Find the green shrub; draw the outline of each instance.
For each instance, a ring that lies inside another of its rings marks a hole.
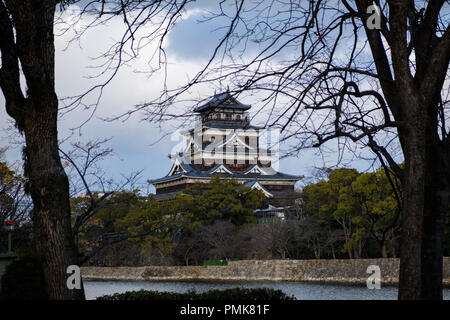
[[[251,289],[245,288],[234,288],[230,289],[220,290],[216,289],[201,293],[198,293],[193,290],[190,290],[185,293],[162,292],[142,290],[136,291],[128,291],[124,293],[119,293],[98,297],[97,300],[108,301],[139,300],[295,300],[294,296],[288,296],[282,291],[269,288],[255,288]]]
[[[47,300],[48,296],[46,290],[42,266],[39,260],[33,256],[26,256],[16,260],[8,265],[2,278],[1,279],[1,298],[6,300]]]

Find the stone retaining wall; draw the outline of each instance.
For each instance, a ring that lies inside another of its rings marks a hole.
[[[254,260],[232,261],[226,266],[157,266],[135,267],[82,267],[82,275],[84,279],[119,280],[218,280],[280,281],[303,281],[349,283],[365,283],[369,275],[366,271],[369,265],[379,265],[381,272],[382,284],[398,284],[398,273],[399,259],[354,259],[352,260]],[[444,262],[444,283],[450,286],[450,257],[445,257]]]

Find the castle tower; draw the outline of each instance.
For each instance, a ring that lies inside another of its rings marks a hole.
[[[272,167],[273,161],[277,156],[274,150],[274,136],[264,128],[251,125],[248,111],[251,107],[238,102],[228,92],[215,95],[208,103],[193,110],[198,114],[195,128],[184,132],[186,144],[184,151],[169,156],[173,162],[172,168],[165,177],[149,181],[156,187],[156,198],[164,198],[173,196],[175,192],[180,192],[198,182],[207,183],[213,176],[218,174],[221,178],[234,179],[252,188],[256,188],[262,191],[268,199],[269,203],[279,204],[294,197],[294,184],[303,177],[279,173]]]

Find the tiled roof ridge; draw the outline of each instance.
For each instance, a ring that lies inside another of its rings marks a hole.
[[[250,105],[246,105],[240,102],[235,98],[227,91],[219,94],[215,94],[212,99],[205,104],[198,107],[194,109],[194,112],[201,112],[207,110],[211,108],[221,107],[226,108],[230,108],[246,110],[250,109],[251,107]]]

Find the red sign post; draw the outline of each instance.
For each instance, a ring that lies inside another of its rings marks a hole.
[[[14,228],[14,222],[11,220],[6,220],[5,223],[5,227],[7,231],[8,229],[8,252],[11,252],[11,233]]]

